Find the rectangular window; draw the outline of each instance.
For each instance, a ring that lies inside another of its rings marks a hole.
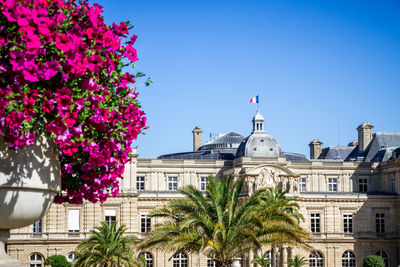
[[[300,178],[299,181],[299,192],[306,192],[306,178]]]
[[[353,233],[353,214],[349,213],[350,214],[345,214],[343,215],[343,219],[344,233]]]
[[[368,185],[367,178],[359,178],[359,192],[362,193],[367,193],[368,189]]]
[[[385,233],[385,214],[383,213],[376,213],[376,232],[379,233]]]
[[[310,214],[311,220],[311,232],[314,233],[320,233],[320,214],[318,213],[312,213]]]
[[[116,222],[116,210],[114,209],[106,209],[104,212],[105,217],[105,221],[110,225],[114,222]]]
[[[338,191],[337,182],[337,178],[329,178],[328,181],[328,191],[331,192],[336,192]]]
[[[31,225],[31,233],[42,233],[42,220],[40,220]]]
[[[141,233],[146,233],[151,231],[151,218],[146,214],[141,214]]]
[[[390,191],[391,193],[395,193],[395,179],[396,178],[392,177],[390,179],[390,186],[391,184]]]
[[[71,209],[69,210],[68,211],[68,232],[79,232],[80,230],[80,210],[76,209]]]
[[[207,185],[207,181],[208,177],[201,177],[200,180],[200,190],[202,191],[206,191]]]
[[[176,177],[168,177],[168,190],[171,191],[177,191],[178,189],[178,178]]]
[[[136,187],[137,191],[144,191],[145,189],[145,177],[137,177],[136,180]]]

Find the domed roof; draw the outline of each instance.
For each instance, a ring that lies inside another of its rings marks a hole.
[[[254,116],[253,121],[257,120],[261,120],[264,121],[264,118],[258,111],[257,114]]]
[[[281,148],[277,141],[271,136],[264,132],[265,133],[254,133],[249,136],[243,140],[238,149],[236,155],[237,158],[242,157],[279,157],[281,154]]]
[[[242,157],[277,157],[281,156],[281,148],[277,141],[271,136],[266,133],[264,129],[264,117],[257,110],[257,113],[253,119],[253,130],[252,134],[242,141],[237,150],[236,155],[237,158]]]
[[[219,136],[210,141],[203,145],[199,148],[199,151],[206,150],[226,148],[227,149],[237,148],[244,138],[244,136],[232,131],[231,131],[227,133]]]

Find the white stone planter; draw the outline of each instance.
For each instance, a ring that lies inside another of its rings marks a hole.
[[[0,267],[5,266],[18,266],[17,262],[10,262],[10,258],[4,252],[3,243],[8,236],[9,229],[17,228],[27,226],[39,220],[45,215],[53,201],[55,194],[60,191],[61,183],[60,170],[60,166],[56,149],[54,144],[48,142],[46,138],[37,138],[36,144],[17,150],[12,150],[8,149],[8,145],[0,140]]]

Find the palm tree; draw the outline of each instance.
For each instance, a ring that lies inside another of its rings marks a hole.
[[[287,263],[289,267],[300,267],[306,265],[308,261],[307,260],[305,257],[301,257],[297,255],[296,254],[293,258],[289,258],[287,262]]]
[[[241,197],[244,180],[241,178],[234,182],[232,177],[218,180],[210,176],[205,194],[192,186],[184,187],[178,190],[187,198],[168,201],[166,206],[152,211],[151,216],[164,218],[163,222],[156,224],[156,229],[149,233],[148,237],[144,242],[141,248],[162,248],[169,251],[204,252],[209,258],[214,259],[218,266],[231,266],[234,260],[247,252],[260,249],[263,244],[272,243],[267,242],[268,238],[273,238],[274,243],[280,243],[276,240],[282,240],[286,243],[304,243],[302,238],[306,236],[300,229],[295,220],[278,200],[277,203],[266,200],[269,196],[266,190],[258,190],[248,197]],[[274,214],[264,212],[265,207]],[[295,236],[297,230],[302,235]],[[280,235],[281,230],[284,234]]]
[[[100,266],[104,267],[109,266],[126,266],[124,267],[133,266],[137,266],[141,263],[133,257],[133,247],[138,243],[138,239],[134,236],[125,236],[123,235],[127,228],[124,224],[119,227],[116,227],[116,221],[110,224],[107,222],[101,222],[101,226],[95,227],[95,230],[92,230],[89,239],[82,241],[78,246],[75,252],[75,257],[74,266],[81,267],[95,267]]]
[[[264,255],[259,255],[255,256],[253,260],[252,259],[252,263],[255,263],[263,267],[267,266],[267,265],[271,264],[271,259],[267,257],[267,253],[264,253]]]

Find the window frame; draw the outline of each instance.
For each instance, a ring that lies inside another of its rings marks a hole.
[[[338,178],[328,178],[328,192],[338,192]]]
[[[39,234],[43,233],[43,219],[41,219],[35,222],[36,223],[31,224],[31,227],[30,232],[34,234]]]
[[[354,253],[355,252],[349,251],[351,250],[346,250],[342,255],[342,267],[356,267],[356,257]]]
[[[359,178],[358,181],[359,189],[359,193],[367,193],[368,191],[368,178]]]
[[[137,176],[136,179],[136,189],[138,192],[141,191],[145,191],[145,176]]]
[[[173,192],[178,191],[178,177],[176,176],[169,176],[168,179],[168,191],[172,191]]]
[[[375,219],[376,229],[376,233],[380,234],[385,233],[386,233],[386,218],[385,213],[379,212],[380,213],[375,213]]]
[[[151,219],[150,215],[149,217],[147,212],[141,212],[140,215],[140,233],[144,234],[150,232],[151,230]]]
[[[301,178],[299,178],[298,187],[299,185],[299,191],[300,193],[307,192],[307,179],[303,177]]]
[[[343,213],[343,231],[345,234],[349,234],[354,233],[353,222],[353,213]]]
[[[205,192],[207,188],[208,181],[208,177],[207,176],[204,176],[200,177],[200,191]]]
[[[189,259],[186,253],[180,252],[176,252],[173,256],[172,258],[173,262],[173,267],[188,267],[188,259]]]
[[[310,215],[310,232],[314,234],[318,234],[321,233],[321,216],[319,212],[311,212]]]
[[[309,254],[309,260],[308,258],[309,266],[312,267],[323,267],[324,265],[324,257],[322,253],[318,251],[313,251],[313,252]]]

